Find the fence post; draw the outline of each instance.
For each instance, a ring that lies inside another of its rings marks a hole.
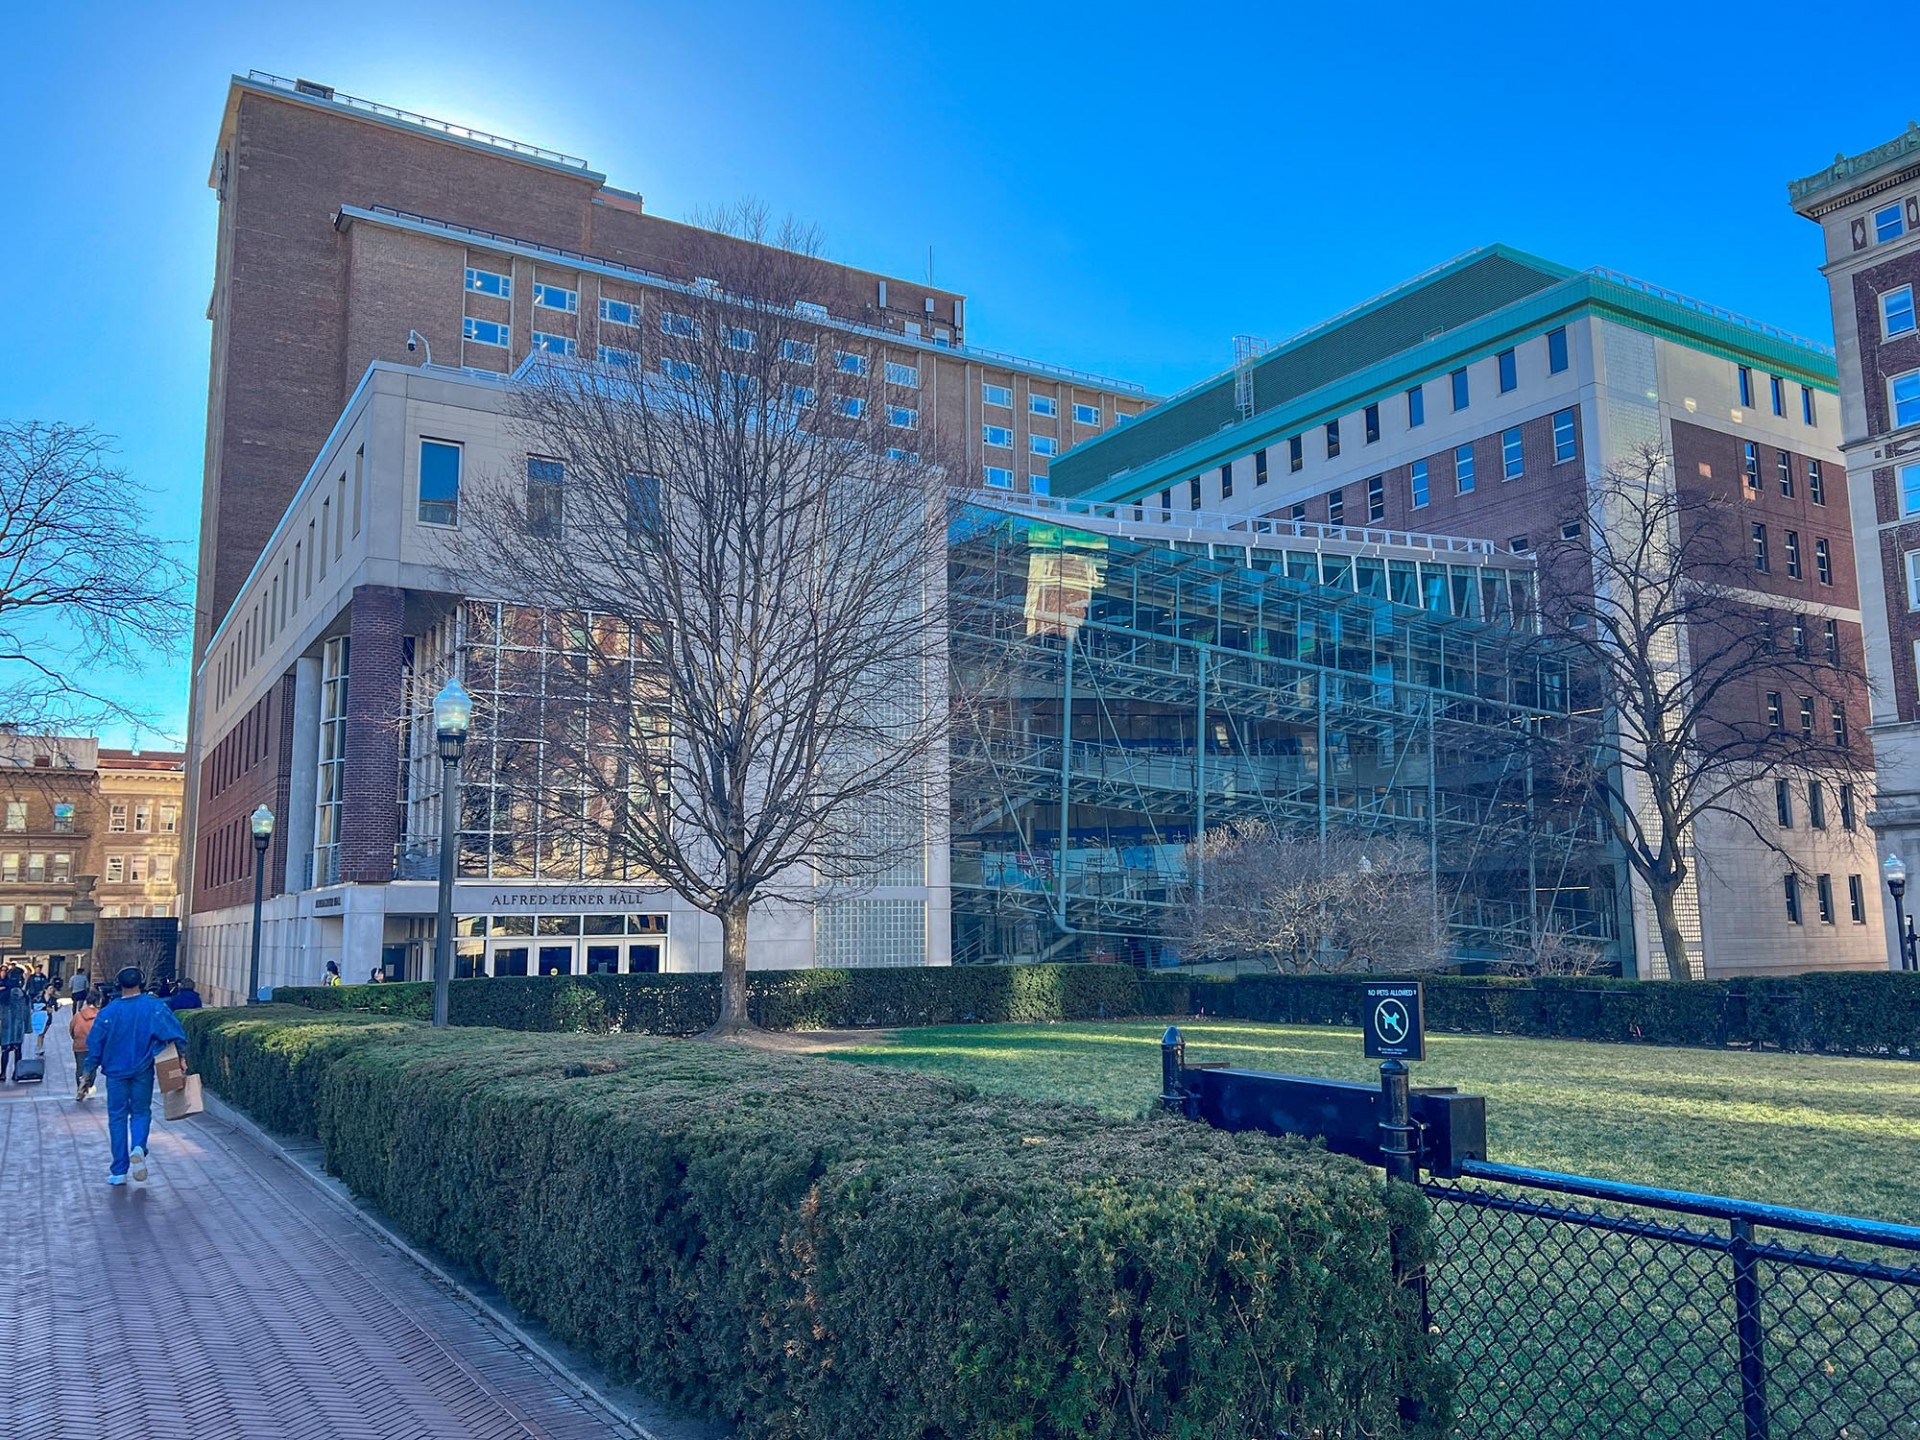
[[[1161,1044],[1162,1054],[1163,1087],[1160,1102],[1162,1109],[1172,1113],[1185,1113],[1185,1097],[1181,1074],[1184,1063],[1184,1041],[1177,1027],[1170,1024],[1164,1033]]]
[[[1745,1440],[1768,1440],[1770,1422],[1760,1306],[1761,1302],[1757,1258],[1753,1252],[1753,1225],[1748,1219],[1731,1220],[1732,1242],[1730,1251],[1733,1267],[1733,1283],[1741,1378],[1742,1406]]]
[[[1417,1179],[1418,1148],[1414,1141],[1416,1131],[1410,1120],[1409,1073],[1407,1066],[1399,1060],[1388,1060],[1380,1066],[1382,1096],[1379,1129],[1384,1168],[1389,1178],[1414,1183]]]

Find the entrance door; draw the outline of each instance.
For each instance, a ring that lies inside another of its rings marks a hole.
[[[585,974],[614,974],[619,972],[620,946],[616,944],[597,944],[589,942],[585,948]]]
[[[661,968],[661,948],[658,942],[630,943],[627,947],[628,964],[626,973],[658,973]]]
[[[523,976],[528,975],[529,947],[522,945],[512,946],[495,946],[492,952],[492,973],[496,976]]]
[[[573,974],[575,945],[571,943],[554,944],[544,943],[538,947],[538,973],[542,976]]]

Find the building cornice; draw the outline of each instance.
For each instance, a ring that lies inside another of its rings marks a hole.
[[[1913,121],[1901,136],[1852,157],[1839,153],[1828,169],[1788,183],[1790,205],[1812,218],[1818,218],[1844,204],[1911,177],[1920,169],[1908,169],[1895,176],[1888,176],[1869,185],[1851,183],[1911,154],[1920,154],[1920,121]],[[1812,197],[1835,187],[1845,187],[1845,193],[1814,204],[1809,203]]]

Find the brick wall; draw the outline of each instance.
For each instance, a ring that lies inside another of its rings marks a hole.
[[[343,883],[384,883],[391,879],[399,828],[398,807],[402,673],[404,654],[404,591],[388,586],[361,586],[354,590],[349,609],[350,641],[340,874]]]
[[[252,903],[254,855],[249,819],[257,805],[267,804],[277,820],[263,893],[269,896],[280,893],[287,828],[300,820],[287,814],[287,772],[291,748],[293,676],[289,671],[263,698],[205,750],[198,772],[198,802],[195,819],[191,909],[195,912]]]
[[[1882,341],[1879,296],[1905,285],[1913,285],[1920,296],[1920,251],[1911,251],[1879,265],[1864,268],[1854,274],[1852,298],[1856,321],[1864,406],[1869,436],[1883,435],[1892,429],[1888,378],[1920,368],[1920,332],[1913,332],[1889,341]]]

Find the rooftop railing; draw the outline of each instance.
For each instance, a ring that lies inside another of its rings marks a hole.
[[[1783,343],[1806,349],[1829,359],[1837,357],[1834,347],[1661,286],[1600,266],[1589,268],[1588,274],[1608,282]]]
[[[259,70],[250,70],[247,77],[249,81],[313,99],[341,105],[365,113],[506,151],[549,164],[591,173],[589,162],[582,158],[343,93],[315,82],[292,79]]]

